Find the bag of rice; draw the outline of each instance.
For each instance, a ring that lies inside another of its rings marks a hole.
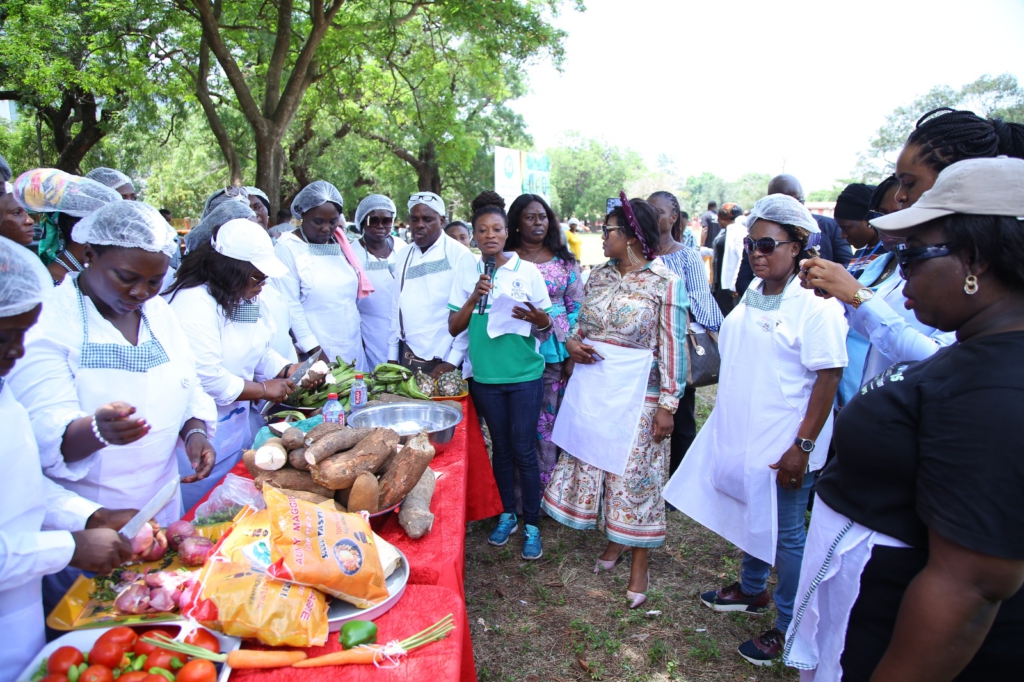
[[[368,522],[362,515],[337,512],[293,496],[267,485],[263,491],[270,517],[270,538],[271,562],[266,572],[274,578],[313,587],[361,608],[367,608],[380,603],[388,597],[384,574],[376,544]]]

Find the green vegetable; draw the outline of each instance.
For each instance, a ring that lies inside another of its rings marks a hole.
[[[78,682],[81,672],[78,667],[73,666],[68,669],[67,673],[68,681],[71,682]]]
[[[38,682],[44,677],[48,674],[48,658],[43,658],[38,668],[31,677],[32,682]]]
[[[364,644],[372,644],[376,642],[378,629],[374,622],[359,620],[350,620],[343,625],[339,634],[339,641],[345,650]]]
[[[147,671],[151,674],[157,674],[162,676],[166,678],[170,682],[175,682],[175,675],[171,672],[165,669],[158,667],[154,666]]]
[[[170,662],[170,667],[176,671],[185,665],[180,660],[176,658],[172,658]]]
[[[143,654],[134,660],[131,665],[131,671],[141,671],[143,668],[147,658],[147,655]]]

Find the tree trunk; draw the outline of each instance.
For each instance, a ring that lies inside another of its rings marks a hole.
[[[419,163],[413,165],[417,173],[418,185],[418,190],[423,191],[432,192],[439,195],[441,194],[441,178],[434,145],[431,141],[421,147],[420,152],[417,158]]]
[[[209,65],[209,47],[204,34],[200,41],[198,65],[198,69],[195,73],[195,94],[206,116],[211,131],[215,138],[228,166],[229,174],[229,185],[240,186],[243,182],[240,163],[234,144],[227,130],[219,116],[208,87]]]
[[[81,162],[90,150],[103,139],[106,134],[104,123],[109,121],[111,111],[117,108],[115,98],[109,101],[110,109],[104,108],[101,119],[97,120],[97,105],[92,93],[83,93],[77,90],[69,90],[63,92],[60,107],[41,107],[37,110],[51,132],[58,155],[54,167],[75,174],[81,173]],[[72,133],[72,127],[76,122],[81,124],[77,133]]]
[[[256,186],[266,193],[271,202],[270,215],[275,217],[280,203],[281,177],[283,153],[280,148],[281,133],[271,125],[266,125],[263,130],[256,130],[255,140],[256,152]]]

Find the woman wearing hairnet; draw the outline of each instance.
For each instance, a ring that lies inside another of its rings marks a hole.
[[[105,574],[131,557],[131,545],[115,532],[135,514],[135,509],[110,510],[73,494],[43,476],[37,446],[28,415],[4,379],[24,353],[24,336],[37,321],[45,295],[53,290],[48,274],[34,253],[11,241],[0,237],[0,357],[0,411],[8,421],[0,448],[0,459],[4,467],[5,489],[0,501],[0,625],[4,632],[4,665],[0,670],[0,682],[11,682],[45,644],[41,588],[43,576],[71,566]]]
[[[358,300],[357,304],[361,318],[362,335],[367,367],[371,369],[388,360],[388,339],[395,289],[395,269],[399,256],[408,246],[405,242],[392,238],[391,232],[396,214],[395,204],[389,197],[376,194],[363,198],[356,209],[355,222],[363,235],[352,247],[363,269],[371,281],[375,290],[373,294]]]
[[[327,360],[339,357],[363,370],[367,369],[364,357],[360,318],[357,300],[370,295],[374,290],[345,235],[341,195],[332,184],[317,180],[301,190],[291,204],[292,215],[302,223],[294,232],[281,235],[276,247],[276,253],[289,271],[275,283],[290,302],[292,331],[300,350],[307,353],[322,349]]]
[[[98,167],[86,173],[85,178],[98,182],[117,191],[123,200],[137,200],[137,193],[133,183],[130,177],[123,173],[114,169],[103,167]]]
[[[769,600],[766,584],[773,563],[779,576],[773,599],[778,613],[774,627],[739,646],[740,655],[756,665],[769,664],[781,654],[785,632],[791,620],[806,535],[803,523],[809,494],[817,472],[823,467],[832,432],[832,405],[847,358],[845,341],[848,329],[841,304],[801,287],[796,277],[800,261],[809,257],[807,250],[815,246],[821,232],[810,214],[796,199],[778,193],[759,200],[751,210],[745,246],[755,278],[738,305],[725,319],[720,331],[721,373],[715,408],[663,492],[665,498],[679,510],[744,550],[740,581],[700,597],[714,611],[766,612]]]

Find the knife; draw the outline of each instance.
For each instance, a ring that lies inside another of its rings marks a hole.
[[[173,498],[174,494],[180,483],[180,476],[175,476],[162,487],[157,494],[120,529],[119,534],[123,536],[130,542],[139,532],[143,526],[147,523]]]
[[[297,370],[287,378],[297,384],[303,377],[312,365],[319,360],[322,354],[322,349],[312,354],[309,358],[300,364]],[[260,411],[260,416],[265,416],[270,410],[278,404],[267,401]],[[290,405],[292,400],[295,396],[299,389],[296,389],[296,391],[286,397],[283,402]]]

